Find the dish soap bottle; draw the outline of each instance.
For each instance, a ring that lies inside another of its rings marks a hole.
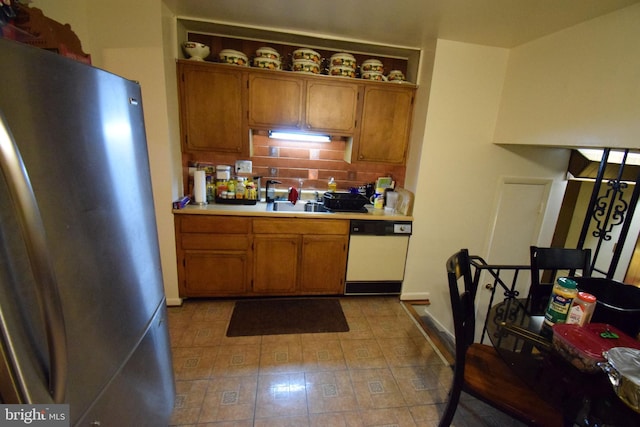
[[[328,191],[331,192],[335,192],[337,188],[337,185],[334,179],[334,177],[330,177],[329,181],[328,182]]]

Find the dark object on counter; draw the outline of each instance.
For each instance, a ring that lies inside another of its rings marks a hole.
[[[360,194],[354,194],[347,192],[325,192],[323,199],[324,206],[331,211],[356,212],[360,212],[369,201],[366,197]]]
[[[222,204],[243,205],[256,205],[258,200],[254,199],[225,199],[216,197],[215,199],[215,203],[218,204]]]
[[[275,192],[271,187],[271,185],[280,184],[281,182],[276,180],[270,179],[266,181],[265,194],[265,199],[266,203],[271,203],[275,201],[274,192]]]
[[[573,279],[578,283],[578,290],[592,294],[597,298],[596,305],[591,322],[606,323],[613,325],[634,338],[640,333],[640,288],[610,279],[602,278],[587,278],[577,277]]]
[[[289,298],[285,299],[247,300],[236,302],[227,332],[227,337],[311,333],[344,332],[349,331],[349,327],[343,312],[339,299],[335,298],[312,298],[298,299]]]

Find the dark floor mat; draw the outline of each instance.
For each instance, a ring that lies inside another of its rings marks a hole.
[[[227,332],[227,337],[308,333],[345,332],[350,331],[338,298],[307,298],[297,299],[289,298],[284,299],[246,300],[236,302]]]

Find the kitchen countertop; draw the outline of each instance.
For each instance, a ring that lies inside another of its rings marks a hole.
[[[206,205],[188,205],[182,209],[173,209],[174,214],[218,215],[237,216],[269,217],[276,218],[304,218],[343,219],[376,220],[403,221],[413,221],[413,216],[386,212],[382,209],[374,209],[372,205],[364,205],[367,209],[368,213],[346,212],[317,212],[295,211],[275,211],[269,210],[268,204],[264,202],[260,202],[255,205],[232,205],[211,203]]]

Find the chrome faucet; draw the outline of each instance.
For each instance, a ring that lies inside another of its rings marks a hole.
[[[268,203],[273,203],[275,200],[275,191],[273,191],[273,194],[270,194],[270,187],[271,185],[280,184],[281,182],[276,180],[270,179],[266,181],[265,192],[265,201]]]

